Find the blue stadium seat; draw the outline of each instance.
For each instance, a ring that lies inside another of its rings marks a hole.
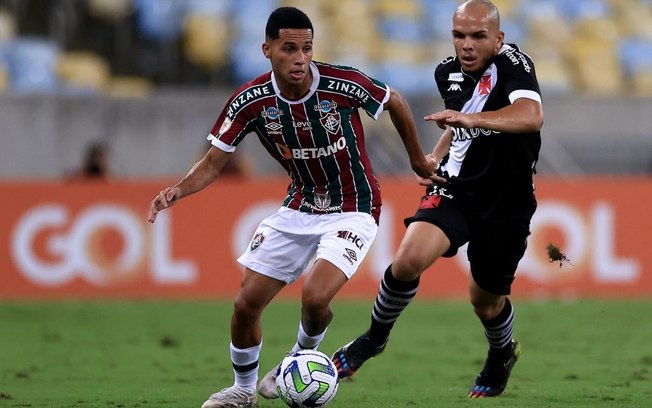
[[[134,0],[134,4],[136,12],[137,29],[146,39],[165,41],[177,39],[181,32],[183,18],[187,4],[187,0]]]
[[[419,20],[408,16],[396,15],[387,15],[379,17],[377,22],[379,30],[382,34],[385,40],[402,41],[414,43],[418,43],[426,41],[428,38],[428,33],[425,29],[427,26]]]
[[[60,50],[54,40],[38,37],[19,37],[10,43],[7,49],[7,64],[9,69],[10,85],[11,90],[16,92],[37,93],[46,93],[55,92],[59,85],[55,67]]]
[[[434,64],[431,62],[420,64],[403,63],[399,61],[390,61],[379,63],[375,71],[375,77],[391,86],[403,94],[408,95],[413,95],[434,94],[439,95],[434,82]]]
[[[582,20],[583,19],[602,18],[611,15],[611,6],[603,0],[567,0],[561,3],[563,4],[561,8],[566,16],[572,21]]]
[[[233,75],[236,82],[248,81],[271,69],[269,62],[262,54],[261,47],[265,36],[264,31],[269,14],[280,4],[277,0],[239,0],[233,10],[232,21],[233,36],[230,45],[229,54],[233,69]]]
[[[619,41],[618,47],[618,51],[621,65],[623,68],[625,75],[637,75],[646,72],[652,72],[652,40],[641,38],[624,38]]]
[[[455,11],[459,5],[457,1],[453,0],[439,0],[435,1],[429,0],[421,0],[421,4],[424,11],[424,22],[427,26],[427,30],[434,39],[451,39],[451,32],[452,18]]]

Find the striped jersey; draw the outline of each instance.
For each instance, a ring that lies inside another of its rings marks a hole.
[[[367,114],[375,119],[382,113],[384,104],[389,99],[390,91],[387,85],[369,77],[354,68],[312,62],[310,68],[314,80],[307,95],[299,100],[288,100],[282,96],[272,72],[268,72],[241,86],[230,98],[220,114],[208,138],[214,146],[231,153],[247,134],[255,133],[270,155],[284,167],[291,179],[283,205],[294,210],[311,213],[358,212],[370,213],[378,221],[381,204],[380,188],[371,166],[366,149],[359,109],[363,109]]]
[[[443,158],[440,170],[450,181],[449,185],[455,196],[477,212],[486,215],[507,200],[518,200],[532,197],[532,176],[538,157],[541,144],[540,132],[511,134],[479,128],[467,129],[453,127],[451,145],[448,155]],[[498,110],[523,97],[542,103],[533,61],[514,44],[504,44],[487,68],[479,73],[469,74],[462,71],[460,61],[453,55],[438,65],[435,71],[435,80],[446,108],[466,113]]]

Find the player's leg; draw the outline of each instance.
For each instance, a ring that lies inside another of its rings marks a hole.
[[[320,216],[318,222],[312,226],[315,233],[320,234],[315,256],[315,261],[306,275],[302,290],[302,307],[297,340],[290,353],[305,349],[316,349],[324,338],[329,324],[333,317],[330,305],[331,301],[348,280],[353,276],[364,259],[377,233],[378,227],[371,215],[360,213],[341,213]],[[280,364],[264,376],[259,385],[259,391],[265,398],[276,398],[275,382]]]
[[[302,289],[302,304],[300,328],[298,335],[297,342],[293,348],[293,352],[303,349],[316,349],[324,338],[327,329],[333,317],[333,313],[330,304],[332,300],[339,291],[349,280],[339,267],[324,259],[316,259],[314,264],[307,276]]]
[[[330,305],[331,300],[339,290],[348,280],[339,268],[324,259],[317,259],[307,276],[302,289],[302,307],[296,343],[288,353],[288,355],[304,349],[317,349],[324,338],[329,324],[332,319],[333,315]],[[280,362],[266,374],[259,383],[258,390],[261,395],[268,399],[278,398],[276,387],[276,379],[279,374]]]
[[[213,395],[206,403],[206,407],[233,406],[244,406],[257,399],[255,388],[259,370],[258,359],[262,346],[261,317],[263,310],[282,288],[297,279],[310,258],[310,254],[297,236],[284,230],[284,226],[292,223],[291,218],[296,211],[281,208],[279,212],[263,220],[257,229],[251,242],[243,254],[238,258],[238,262],[246,268],[240,291],[236,297],[231,324],[232,341],[230,348],[235,377],[235,385]],[[244,401],[241,397],[244,392],[248,399]]]
[[[440,227],[427,222],[415,222],[410,224],[395,256],[392,263],[386,270],[380,285],[378,294],[374,305],[369,333],[371,340],[377,344],[383,344],[387,341],[390,331],[402,312],[411,302],[416,295],[421,274],[450,249],[450,241]]]
[[[371,325],[367,331],[351,342],[337,350],[333,355],[333,361],[338,369],[338,374],[341,379],[352,375],[369,359],[381,353],[385,348],[392,328],[402,312],[411,302],[416,295],[418,287],[420,275],[442,255],[448,250],[450,243],[446,236],[438,226],[425,222],[414,222],[409,225],[392,264],[387,268],[381,281],[371,314]]]
[[[514,323],[514,309],[508,296],[511,292],[511,287],[518,264],[525,252],[527,235],[529,235],[529,218],[518,220],[513,219],[476,226],[468,248],[468,254],[471,265],[472,278],[469,287],[470,300],[478,317],[482,323],[489,348],[486,361],[482,370],[477,376],[468,394],[470,398],[492,397],[500,395],[504,390],[511,374],[512,369],[520,354],[520,344],[513,339]]]
[[[514,317],[514,310],[508,297],[503,295],[496,295],[486,291],[472,281],[470,285],[470,296],[476,314],[483,325],[489,346],[487,357],[483,368],[476,378],[468,394],[469,398],[495,397],[501,394],[506,387],[512,369],[520,355],[520,344],[513,339]]]
[[[468,222],[449,193],[438,186],[429,194],[422,198],[420,207],[415,216],[406,219],[407,230],[392,263],[385,272],[372,311],[370,328],[356,339],[336,351],[333,356],[333,360],[337,367],[340,378],[351,376],[360,368],[365,361],[383,351],[387,343],[391,329],[402,312],[416,295],[421,274],[441,256],[448,257],[455,255],[459,247],[468,241]]]
[[[323,234],[319,241],[315,257],[315,261],[306,277],[302,290],[302,302],[301,325],[306,336],[302,336],[300,331],[294,351],[306,348],[317,349],[333,316],[330,304],[332,300],[339,291],[354,275],[365,258],[377,234],[378,226],[371,215],[359,213],[344,213],[327,215],[321,224]]]
[[[259,358],[262,347],[262,331],[261,318],[263,310],[286,283],[255,272],[248,268],[244,272],[241,287],[235,299],[231,323],[231,334],[230,353],[234,375],[234,385],[214,394],[203,404],[202,408],[229,406],[247,407],[257,405],[256,389],[259,367]]]

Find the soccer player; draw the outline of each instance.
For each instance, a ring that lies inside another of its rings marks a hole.
[[[247,250],[237,259],[245,268],[240,289],[235,299],[231,325],[230,352],[235,379],[234,384],[210,396],[202,407],[249,407],[257,404],[256,388],[262,344],[261,313],[282,288],[296,280],[308,268],[302,291],[302,305],[297,342],[291,350],[317,349],[333,316],[330,303],[339,290],[354,274],[367,253],[376,235],[381,205],[380,189],[366,151],[359,108],[375,119],[387,109],[408,154],[412,169],[423,178],[435,177],[435,166],[426,156],[418,139],[415,122],[406,100],[396,91],[350,67],[336,66],[312,61],[313,49],[313,27],[309,18],[301,11],[292,7],[282,7],[270,14],[261,51],[270,60],[272,70],[241,86],[228,100],[208,137],[213,146],[180,182],[161,191],[151,203],[148,220],[154,222],[158,213],[185,197],[204,188],[216,178],[234,150],[247,134],[254,132],[268,152],[288,173],[290,181],[286,196],[279,211],[260,223]],[[261,382],[259,392],[266,398],[276,398],[274,367]]]
[[[445,110],[426,116],[425,120],[435,122],[444,132],[430,156],[439,165],[438,172],[447,182],[420,180],[428,188],[415,215],[405,220],[407,230],[392,263],[385,272],[372,312],[369,330],[335,352],[333,358],[341,378],[353,375],[365,361],[383,351],[394,323],[416,294],[421,274],[439,258],[454,256],[462,245],[467,243],[471,274],[469,289],[470,301],[483,326],[489,349],[485,365],[467,394],[470,398],[495,397],[504,391],[512,369],[520,354],[520,345],[512,338],[514,323],[514,309],[508,297],[518,264],[524,253],[531,219],[536,207],[532,177],[540,148],[540,130],[543,120],[540,92],[532,60],[515,45],[505,43],[498,12],[494,4],[485,0],[471,0],[462,4],[454,13],[452,35],[456,55],[446,59],[437,66],[435,73],[436,84],[445,103]]]

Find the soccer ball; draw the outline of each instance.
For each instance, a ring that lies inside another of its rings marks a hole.
[[[276,381],[278,395],[287,405],[294,408],[319,407],[326,405],[335,397],[339,385],[337,370],[335,366],[328,356],[321,352],[314,350],[301,350],[284,358],[281,364]]]

